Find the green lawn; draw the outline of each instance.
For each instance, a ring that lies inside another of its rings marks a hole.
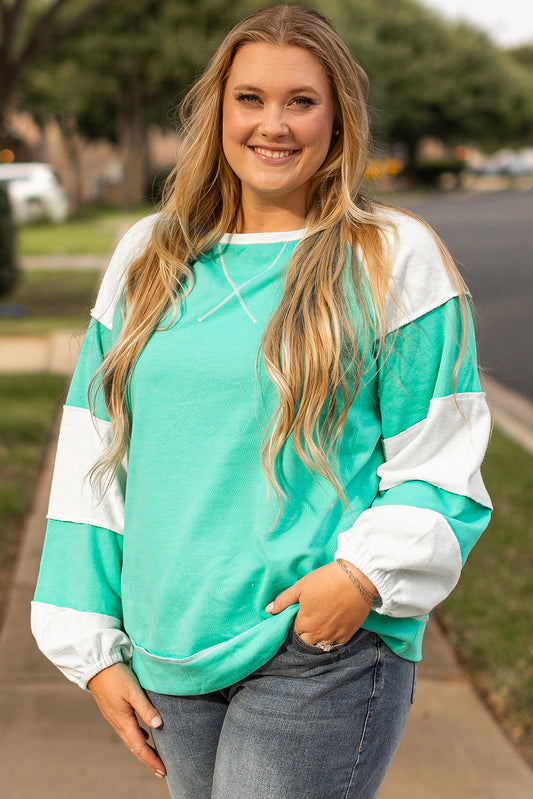
[[[18,318],[0,318],[0,336],[11,335],[35,335],[49,332],[57,329],[80,330],[85,328],[101,276],[98,271],[69,269],[53,270],[36,270],[24,270],[13,292],[0,300],[0,307],[5,303],[20,305],[26,307],[26,314]]]
[[[40,373],[39,375],[0,375],[0,403],[2,410],[0,417],[0,623],[3,616],[24,520],[30,508],[37,479],[42,463],[46,445],[49,440],[51,424],[65,389],[65,378]]]
[[[533,456],[495,430],[484,467],[484,478],[494,503],[494,514],[489,527],[470,555],[458,587],[439,610],[439,615],[463,663],[472,675],[480,692],[513,741],[533,766]]]
[[[48,255],[107,255],[111,253],[121,229],[128,226],[143,216],[154,211],[151,205],[145,205],[129,212],[118,211],[114,209],[87,207],[77,216],[61,224],[55,224],[45,221],[25,226],[18,228],[18,253],[23,256]]]

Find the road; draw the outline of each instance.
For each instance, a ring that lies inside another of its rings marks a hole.
[[[480,361],[487,375],[496,379],[506,386],[533,400],[533,191],[503,191],[489,194],[462,193],[408,196],[397,199],[398,204],[408,207],[429,222],[444,240],[459,266],[472,294],[477,312],[477,327]]]

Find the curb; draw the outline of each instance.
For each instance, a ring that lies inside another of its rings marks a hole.
[[[533,454],[533,402],[493,379],[485,377],[482,381],[486,389],[488,402],[494,422],[503,432],[529,452]]]

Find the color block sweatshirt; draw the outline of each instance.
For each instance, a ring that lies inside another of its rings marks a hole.
[[[381,358],[371,364],[347,420],[338,455],[338,468],[350,506],[344,510],[330,485],[306,470],[288,441],[282,463],[287,496],[279,519],[260,464],[261,442],[278,400],[258,353],[262,333],[282,294],[287,261],[305,231],[227,236],[194,264],[195,283],[174,322],[170,314],[152,335],[134,367],[127,395],[132,422],[127,456],[104,499],[94,496],[87,474],[109,442],[112,428],[101,396],[91,410],[87,401],[89,383],[121,329],[119,304],[128,267],[148,242],[155,216],[133,225],[119,244],[102,283],[64,409],[53,481],[41,568],[32,609],[32,627],[40,648],[68,678],[84,687],[97,672],[119,661],[130,662],[144,688],[171,694],[203,694],[235,683],[269,660],[284,641],[297,605],[271,617],[264,609],[276,595],[310,571],[340,556],[358,566],[376,586],[380,594],[363,626],[376,632],[399,656],[418,661],[427,613],[454,588],[467,554],[488,522],[491,504],[479,472],[489,434],[489,414],[478,379],[472,327],[454,394],[452,376],[459,350],[461,328],[458,299],[432,235],[421,223],[399,212],[389,212],[398,238],[387,232],[396,255],[387,312],[388,343]]]

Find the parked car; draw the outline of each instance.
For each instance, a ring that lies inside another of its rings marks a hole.
[[[533,149],[526,149],[515,151],[505,149],[486,157],[483,161],[475,166],[472,170],[474,174],[494,176],[498,175],[516,177],[525,176],[529,176],[533,174]]]
[[[63,222],[68,216],[68,201],[66,193],[57,176],[49,164],[45,163],[33,162],[29,163],[18,163],[0,164],[0,184],[6,186],[12,206],[15,223],[23,224],[44,218],[56,222]]]

